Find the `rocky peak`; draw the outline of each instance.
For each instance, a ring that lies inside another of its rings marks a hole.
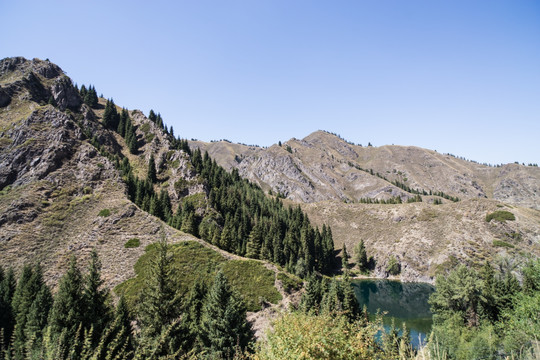
[[[13,58],[6,58],[0,61],[0,108],[8,106],[15,98],[19,100],[30,100],[42,104],[48,103],[52,98],[58,108],[62,111],[66,109],[78,109],[82,103],[82,101],[77,90],[72,83],[70,78],[65,75],[61,68],[47,60],[43,61],[38,59],[28,60],[22,57],[15,57]]]
[[[32,72],[40,75],[47,79],[51,79],[63,75],[64,73],[60,67],[47,60],[42,60],[35,58],[32,60],[28,60],[23,57],[13,57],[0,60],[0,77],[13,73],[19,74],[23,76],[27,75]]]

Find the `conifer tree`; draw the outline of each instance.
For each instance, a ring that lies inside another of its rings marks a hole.
[[[103,123],[106,128],[117,130],[119,122],[119,115],[113,100],[111,99],[109,100],[107,100],[107,101],[103,115]]]
[[[147,178],[147,180],[151,182],[153,184],[154,182],[155,184],[157,180],[156,171],[156,166],[154,156],[155,155],[151,154],[148,165]]]
[[[156,116],[155,112],[151,109],[149,113],[148,119],[155,123],[156,121]]]
[[[342,266],[343,272],[347,272],[349,269],[349,256],[345,244],[343,244],[342,251]]]
[[[253,228],[249,236],[249,239],[246,246],[246,257],[254,258],[255,259],[259,259],[260,255],[261,246],[263,239],[263,235],[262,230],[263,232],[261,221],[259,221]]]
[[[362,271],[363,272],[368,270],[369,264],[367,254],[363,240],[360,240],[355,250],[356,256],[356,261],[358,266],[361,272]]]
[[[186,330],[186,343],[183,347],[187,350],[190,347],[198,350],[201,348],[200,331],[200,324],[203,308],[208,290],[206,285],[198,279],[192,287],[184,304],[183,305],[183,317],[184,327]]]
[[[157,246],[157,256],[151,260],[150,273],[147,277],[146,283],[143,291],[139,308],[139,316],[140,324],[146,336],[153,337],[160,335],[164,328],[179,316],[180,304],[180,298],[176,296],[175,290],[174,275],[172,265],[173,261],[165,235],[163,228],[161,231],[161,238]]]
[[[85,317],[83,325],[85,329],[93,328],[94,342],[100,337],[102,332],[106,327],[110,317],[110,310],[107,304],[108,295],[109,295],[108,289],[103,287],[103,281],[101,278],[101,264],[97,252],[94,248],[91,253],[91,257],[89,266],[89,270],[84,280],[84,288],[83,292],[86,309],[84,313]]]
[[[5,275],[4,273],[0,282],[0,332],[3,328],[3,338],[0,338],[0,342],[4,344],[8,343],[15,325],[15,318],[13,313],[12,302],[16,287],[16,282],[14,272],[10,267]]]
[[[215,278],[202,311],[200,329],[200,336],[204,347],[211,358],[224,359],[232,359],[235,353],[235,347],[239,346],[243,351],[253,339],[252,331],[249,324],[246,319],[246,312],[245,305],[231,289],[223,273],[219,271]]]
[[[13,298],[13,308],[15,316],[15,327],[13,339],[13,351],[16,358],[23,358],[26,346],[28,341],[40,336],[41,328],[36,327],[43,326],[51,304],[50,297],[50,292],[43,279],[41,267],[38,263],[34,268],[28,265],[24,267]],[[41,298],[37,303],[37,297],[41,292]],[[29,319],[32,324],[28,325]],[[33,313],[30,314],[31,309]]]
[[[53,303],[53,298],[49,288],[44,283],[43,285],[37,294],[28,311],[24,332],[26,341],[25,348],[25,353],[35,355],[41,352],[42,342],[45,327],[46,328],[48,316]]]
[[[76,258],[73,255],[70,260],[69,268],[60,280],[57,293],[55,297],[48,321],[51,341],[57,344],[56,346],[65,352],[58,357],[65,357],[68,350],[73,347],[78,336],[82,336],[81,331],[85,315],[86,307],[83,294],[83,284],[82,275],[77,266]]]

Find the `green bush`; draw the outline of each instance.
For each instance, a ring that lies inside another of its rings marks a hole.
[[[292,312],[284,315],[275,322],[265,338],[259,342],[256,351],[256,358],[262,360],[316,359],[323,359],[348,360],[381,358],[384,354],[376,342],[375,337],[379,329],[374,323],[364,326],[359,322],[350,323],[344,316],[306,314],[299,312]]]
[[[98,214],[98,216],[102,217],[106,217],[110,216],[111,213],[109,209],[105,209],[101,210]]]
[[[135,248],[140,246],[140,239],[138,238],[131,238],[125,243],[124,247],[127,248]]]
[[[298,290],[301,288],[302,282],[300,279],[287,274],[282,272],[279,272],[277,276],[278,280],[280,280],[284,289],[287,293],[289,293],[293,290]]]
[[[491,222],[489,221],[494,220],[500,222],[504,222],[507,220],[511,221],[515,220],[515,218],[514,214],[508,211],[502,210],[500,210],[486,215],[486,222]]]
[[[388,263],[386,271],[391,275],[397,275],[401,272],[401,268],[400,265],[394,256],[391,256]]]
[[[507,242],[495,239],[494,241],[493,239],[493,246],[498,247],[502,247],[512,248],[516,247],[512,244],[508,243]]]

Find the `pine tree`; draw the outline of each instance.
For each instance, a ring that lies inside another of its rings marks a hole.
[[[249,239],[246,246],[246,257],[254,258],[259,260],[261,247],[263,239],[263,235],[262,230],[263,232],[261,221],[259,221],[253,228],[249,236]]]
[[[36,325],[43,325],[50,308],[50,291],[44,282],[40,265],[39,264],[34,267],[27,265],[24,267],[13,298],[13,309],[15,317],[15,324],[13,340],[13,350],[16,358],[23,358],[26,345],[29,340],[40,335],[41,328],[36,329]],[[36,303],[37,297],[42,291],[42,299],[40,299],[41,304]],[[29,319],[34,324],[28,325]],[[33,314],[29,314],[32,309]],[[32,308],[34,304],[36,308]]]
[[[249,324],[246,319],[246,312],[245,305],[231,289],[223,273],[219,271],[215,278],[202,311],[200,329],[200,336],[204,347],[211,358],[225,359],[229,359],[233,358],[235,351],[235,347],[239,346],[243,351],[253,339],[253,335]]]
[[[156,183],[157,179],[156,172],[156,166],[154,156],[155,155],[151,154],[148,165],[147,178],[152,184]]]
[[[362,241],[361,239],[360,241],[355,249],[356,257],[356,261],[359,268],[361,272],[364,272],[368,270],[369,266],[368,258],[363,239]]]
[[[343,272],[347,272],[349,269],[349,256],[345,244],[343,244],[342,251],[342,266]]]
[[[84,323],[83,324],[85,329],[93,328],[93,344],[100,337],[102,332],[105,328],[110,318],[110,310],[107,301],[109,294],[108,289],[103,287],[103,281],[101,278],[101,263],[98,256],[97,251],[93,248],[91,255],[88,274],[85,277],[83,293],[85,306],[86,306]]]
[[[179,316],[180,302],[180,298],[176,295],[172,262],[173,261],[165,235],[163,228],[161,231],[161,238],[157,246],[157,256],[151,260],[150,273],[146,281],[139,308],[139,316],[140,324],[146,336],[153,337],[160,335],[164,328]]]
[[[60,355],[65,357],[67,350],[73,347],[78,334],[81,336],[80,330],[84,320],[86,308],[85,300],[83,294],[83,282],[82,275],[77,266],[76,258],[73,255],[70,260],[69,268],[60,280],[57,293],[55,297],[48,321],[51,340],[56,343],[59,348],[64,349],[65,353]]]
[[[131,319],[124,296],[121,296],[116,307],[114,319],[105,330],[97,346],[92,355],[92,360],[125,359],[129,359],[133,358],[135,348],[135,344],[132,332]]]
[[[113,100],[111,99],[109,100],[107,100],[107,101],[103,115],[103,123],[106,128],[114,129],[115,131],[118,127],[119,121],[120,118]]]
[[[200,324],[203,308],[208,290],[206,286],[202,281],[198,280],[191,288],[187,298],[183,306],[183,317],[184,327],[186,330],[186,343],[184,347],[187,351],[189,347],[199,350],[201,346],[200,333]]]
[[[9,268],[7,273],[3,275],[3,278],[0,282],[0,332],[3,328],[3,338],[0,338],[0,342],[4,344],[8,343],[15,325],[15,318],[13,313],[12,302],[16,287],[16,282],[14,272],[12,268]]]
[[[43,283],[41,288],[37,294],[28,311],[24,332],[26,340],[25,351],[28,354],[36,355],[41,352],[42,342],[45,328],[47,324],[48,315],[53,303],[53,299],[49,288]]]
[[[155,123],[156,121],[156,116],[155,112],[151,109],[149,113],[148,119]]]

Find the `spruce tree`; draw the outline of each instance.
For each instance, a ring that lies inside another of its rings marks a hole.
[[[345,244],[343,244],[342,251],[342,266],[343,272],[347,272],[349,269],[349,256]]]
[[[40,325],[43,326],[50,307],[50,291],[44,282],[40,265],[39,264],[34,267],[27,265],[24,267],[15,292],[13,300],[13,308],[15,316],[15,326],[13,340],[13,350],[16,358],[23,358],[27,342],[40,335],[41,328],[36,328]],[[36,303],[38,294],[42,292],[41,296],[40,303]],[[31,320],[32,324],[29,326],[28,321]],[[32,309],[33,314],[29,314]],[[35,302],[34,309],[32,308]]]
[[[103,287],[103,281],[101,278],[101,264],[97,252],[94,248],[91,253],[91,257],[89,266],[89,270],[84,280],[84,288],[83,292],[86,309],[84,313],[85,317],[83,325],[85,329],[93,328],[93,342],[97,341],[105,328],[110,318],[110,310],[107,304],[108,295],[109,295],[108,289]]]
[[[243,351],[253,339],[253,335],[249,324],[246,319],[246,311],[245,306],[239,298],[231,289],[222,271],[220,271],[216,276],[213,284],[209,292],[202,311],[200,329],[200,336],[203,345],[208,354],[211,358],[224,359],[230,359],[234,357],[236,345]]]
[[[151,182],[153,184],[154,182],[155,184],[157,180],[156,171],[156,166],[154,156],[155,155],[151,154],[148,165],[147,178],[147,180]]]
[[[363,239],[362,241],[361,239],[360,241],[355,249],[356,257],[356,261],[359,268],[361,272],[364,272],[368,270],[369,266],[368,258]]]
[[[26,341],[25,348],[25,352],[32,355],[32,359],[41,352],[43,335],[47,324],[48,315],[53,303],[53,299],[49,287],[43,284],[32,303],[28,311],[24,332]]]
[[[82,337],[81,330],[85,315],[86,307],[83,292],[83,282],[82,275],[77,266],[76,258],[73,255],[70,260],[69,268],[60,280],[57,294],[55,295],[53,304],[48,321],[51,341],[64,352],[61,356],[65,357],[68,350],[74,346],[77,335]]]
[[[160,335],[164,328],[179,316],[180,300],[175,291],[175,277],[173,272],[172,261],[173,261],[165,235],[163,228],[161,231],[161,238],[157,245],[157,252],[156,257],[151,260],[150,273],[146,278],[146,283],[142,294],[138,312],[140,325],[144,332],[145,336],[154,337]]]
[[[3,275],[3,278],[0,282],[0,331],[3,331],[3,338],[0,338],[0,342],[4,344],[8,344],[15,325],[15,318],[13,313],[12,302],[16,287],[16,282],[14,272],[12,268],[9,268],[6,274]]]

